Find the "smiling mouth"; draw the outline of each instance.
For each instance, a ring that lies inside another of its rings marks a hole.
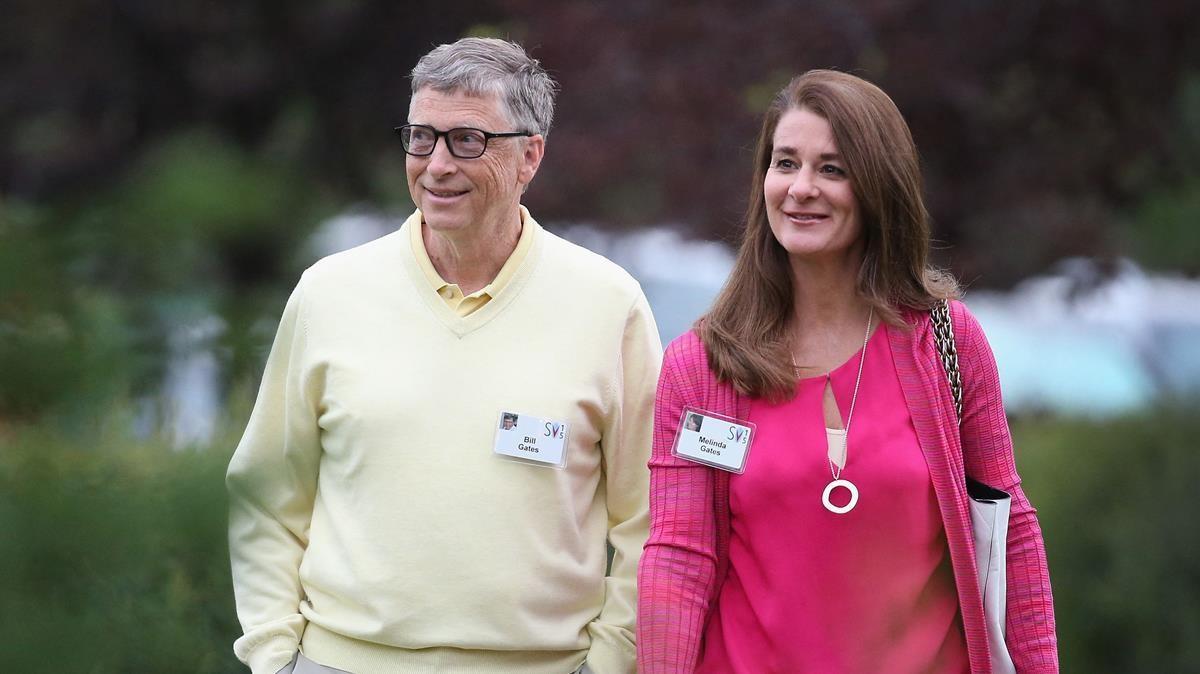
[[[460,191],[456,190],[437,190],[426,187],[425,190],[434,197],[443,198],[451,198],[467,194],[465,190]]]
[[[821,214],[810,214],[786,213],[785,214],[791,221],[802,223],[811,223],[820,221],[826,219],[828,216]]]

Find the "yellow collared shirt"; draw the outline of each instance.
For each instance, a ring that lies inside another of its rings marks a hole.
[[[458,285],[445,281],[435,269],[424,245],[422,233],[423,227],[411,227],[410,241],[415,258],[431,287],[446,303],[453,310],[461,317],[469,315],[485,305],[502,291],[526,257],[534,241],[534,228],[525,225],[529,215],[524,206],[520,206],[522,230],[516,247],[491,283],[468,295],[464,295]]]

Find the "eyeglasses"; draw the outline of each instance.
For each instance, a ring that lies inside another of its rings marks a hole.
[[[433,153],[438,139],[444,136],[450,153],[455,157],[462,159],[473,159],[482,156],[487,148],[488,141],[493,138],[514,137],[529,137],[536,134],[526,131],[493,133],[474,128],[465,127],[455,128],[445,131],[440,131],[428,125],[408,124],[393,129],[401,138],[405,152],[414,156],[428,156]]]

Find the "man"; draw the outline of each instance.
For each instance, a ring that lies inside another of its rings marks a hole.
[[[647,529],[648,453],[661,348],[647,302],[635,281],[613,264],[543,230],[519,201],[540,166],[552,117],[555,84],[517,44],[488,39],[466,39],[433,49],[413,69],[409,123],[397,130],[407,156],[408,185],[417,210],[396,233],[318,262],[305,272],[286,306],[252,417],[229,467],[231,555],[238,614],[245,631],[234,650],[255,674],[285,671],[554,673],[634,671],[635,572]],[[501,432],[505,412],[520,416],[520,432]],[[607,577],[606,538],[615,551]]]

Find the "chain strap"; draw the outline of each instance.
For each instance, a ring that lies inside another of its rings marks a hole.
[[[962,382],[948,301],[942,299],[930,310],[931,314],[935,341],[952,394],[958,422],[961,426],[962,416]]]

